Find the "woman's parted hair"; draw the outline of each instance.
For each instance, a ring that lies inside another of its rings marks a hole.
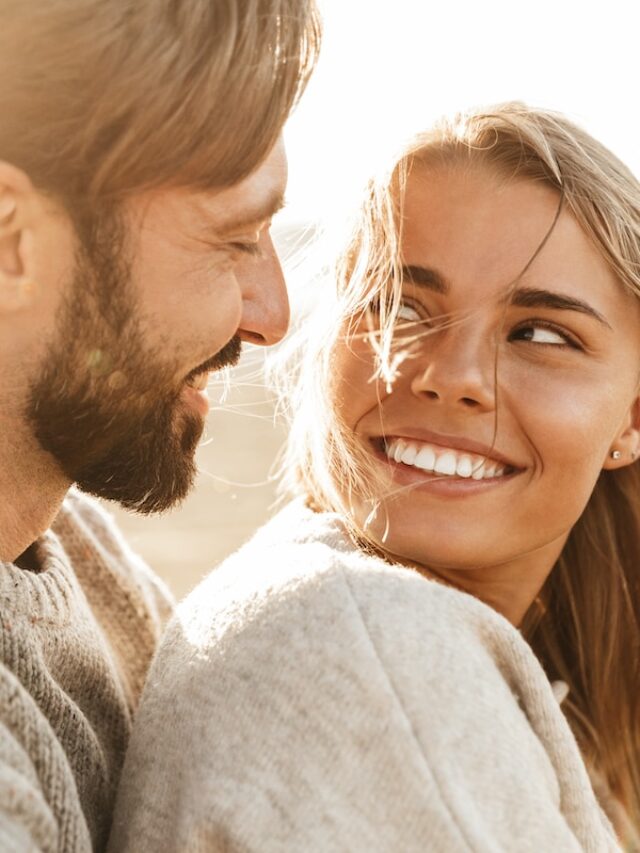
[[[0,157],[25,171],[37,187],[67,204],[113,202],[138,190],[162,184],[206,188],[231,186],[253,171],[273,147],[288,115],[304,87],[317,58],[321,31],[314,0],[54,0],[0,0]]]
[[[335,269],[335,289],[325,283],[326,297],[313,311],[318,318],[316,334],[303,327],[304,341],[291,349],[284,389],[291,418],[291,435],[283,466],[287,490],[304,494],[313,506],[350,515],[350,494],[366,495],[374,505],[382,487],[338,415],[332,354],[337,338],[348,339],[375,297],[379,321],[370,340],[377,357],[377,377],[392,385],[397,354],[392,344],[401,291],[400,254],[402,198],[413,164],[489,166],[504,178],[537,180],[554,187],[623,286],[640,300],[640,185],[631,172],[606,148],[562,115],[516,103],[508,103],[442,120],[434,129],[413,139],[382,176],[371,181],[349,239]],[[521,627],[551,678],[565,680],[571,691],[563,707],[591,768],[625,806],[635,826],[640,826],[640,462],[625,468],[602,472],[586,508],[576,525],[536,604],[530,610]],[[366,530],[353,530],[366,543]]]

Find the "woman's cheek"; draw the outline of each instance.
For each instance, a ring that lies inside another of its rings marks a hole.
[[[344,423],[353,428],[362,416],[377,406],[380,399],[378,383],[371,381],[375,368],[370,348],[357,343],[352,345],[340,344],[335,347],[332,362],[332,374],[334,378],[333,395],[337,409]]]
[[[525,434],[533,446],[545,472],[556,471],[556,477],[576,490],[593,487],[609,448],[624,418],[626,406],[620,395],[609,393],[613,383],[595,382],[585,378],[579,382],[555,381],[552,376],[544,383],[522,385],[520,399],[525,402],[526,412],[521,405],[518,419]]]

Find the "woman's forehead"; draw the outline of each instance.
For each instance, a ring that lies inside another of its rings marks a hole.
[[[450,166],[437,168],[421,167],[414,170],[408,178],[401,211],[403,244],[411,248],[452,249],[459,253],[461,248],[473,253],[474,258],[501,256],[505,251],[519,248],[530,255],[546,234],[555,217],[560,196],[556,190],[543,184],[525,180],[506,180],[494,171],[483,166],[465,167]]]
[[[528,282],[568,290],[571,295],[588,294],[604,308],[612,303],[619,303],[623,311],[628,309],[629,297],[592,241],[583,230],[565,204],[556,221],[561,194],[549,186],[529,180],[506,180],[487,168],[434,168],[419,167],[409,176],[402,208],[402,259],[404,264],[424,269],[446,285],[442,290],[468,298],[502,297],[504,290],[519,281],[525,268]]]

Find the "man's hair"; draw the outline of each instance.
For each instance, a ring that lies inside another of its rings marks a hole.
[[[319,18],[313,0],[51,0],[0,0],[0,157],[25,171],[37,187],[67,205],[114,202],[138,190],[163,184],[207,188],[231,186],[253,171],[272,148],[288,115],[304,87],[316,61],[320,38]]]

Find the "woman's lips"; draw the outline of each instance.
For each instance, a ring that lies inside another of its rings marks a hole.
[[[376,458],[391,470],[395,480],[414,486],[426,485],[432,490],[447,493],[469,493],[500,485],[521,473],[523,469],[504,463],[496,458],[429,442],[395,436],[371,437],[370,444]]]
[[[449,451],[479,457],[483,460],[488,459],[505,467],[518,468],[524,467],[517,464],[514,459],[506,455],[497,448],[494,440],[489,444],[463,436],[457,436],[415,427],[398,425],[393,429],[388,424],[384,435],[375,436],[375,440],[381,440],[388,443],[396,439],[434,446],[434,452]]]
[[[515,470],[513,466],[507,465],[490,456],[472,453],[453,447],[448,447],[428,442],[402,438],[386,437],[383,441],[383,449],[389,459],[425,471],[445,476],[454,476],[466,479],[480,480],[503,476]]]

